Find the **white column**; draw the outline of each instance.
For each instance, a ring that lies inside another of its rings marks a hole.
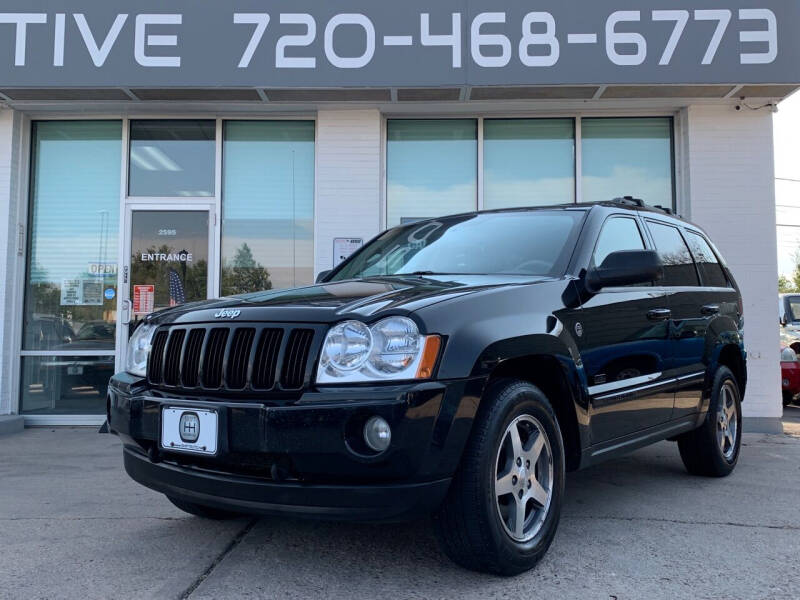
[[[378,110],[366,109],[362,110],[320,110],[317,119],[315,221],[315,274],[333,267],[333,240],[338,237],[363,238],[365,242],[381,230],[381,115]]]
[[[782,415],[779,356],[779,330],[777,312],[777,259],[772,114],[769,109],[736,111],[733,106],[690,106],[682,115],[685,128],[688,170],[689,210],[691,220],[706,229],[725,257],[741,289],[744,303],[745,345],[748,355],[748,385],[743,410],[747,430],[774,430],[780,427],[779,419]]]
[[[20,115],[9,109],[0,109],[0,272],[2,276],[0,283],[0,415],[9,414],[17,406],[16,398],[12,397],[15,382],[18,376],[13,367],[18,349],[14,343],[14,324],[21,320],[16,303],[17,284],[16,280],[18,263],[22,258],[18,256],[19,243],[18,196],[18,177],[19,171],[21,120]]]

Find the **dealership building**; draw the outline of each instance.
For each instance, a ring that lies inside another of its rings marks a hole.
[[[776,104],[800,86],[800,4],[780,0],[535,2],[531,3],[459,0],[384,2],[301,0],[210,2],[189,1],[5,0],[0,13],[0,229],[0,420],[25,425],[98,424],[104,420],[107,379],[122,364],[130,329],[149,312],[185,302],[257,290],[306,285],[386,227],[423,218],[482,209],[600,201],[628,195],[670,209],[707,229],[733,271],[743,292],[749,380],[744,410],[746,430],[779,431],[781,413],[772,117]]]

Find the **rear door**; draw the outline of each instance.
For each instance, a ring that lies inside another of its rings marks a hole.
[[[625,436],[669,420],[673,406],[674,384],[665,377],[666,364],[670,361],[669,314],[664,290],[648,285],[605,288],[588,298],[581,306],[579,321],[576,325],[576,338],[589,386],[590,400],[590,424],[592,443],[599,443]],[[638,219],[628,215],[612,215],[604,222],[594,249],[592,264],[600,264],[613,251],[643,249],[647,247]]]
[[[694,304],[684,313],[690,323],[688,329],[697,335],[703,335],[702,343],[695,341],[691,344],[684,343],[690,338],[685,332],[686,326],[680,327],[676,321],[676,346],[675,355],[678,389],[673,419],[698,412],[708,367],[715,359],[715,353],[722,342],[739,343],[736,339],[723,339],[737,334],[739,315],[738,295],[708,240],[700,232],[685,228],[684,234],[695,263],[700,279],[700,286],[694,294]]]
[[[648,218],[647,226],[664,264],[665,276],[662,283],[668,297],[668,306],[671,312],[670,335],[673,341],[673,359],[666,372],[677,379],[674,419],[698,412],[705,383],[707,367],[712,359],[718,337],[723,332],[732,328],[728,325],[720,327],[719,317],[737,310],[736,292],[729,286],[727,278],[709,244],[703,237],[680,228],[674,224]]]

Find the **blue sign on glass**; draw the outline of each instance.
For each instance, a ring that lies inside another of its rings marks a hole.
[[[108,300],[112,300],[115,296],[115,290],[112,288],[108,288],[104,290],[104,297]]]

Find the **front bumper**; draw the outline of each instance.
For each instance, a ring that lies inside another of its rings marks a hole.
[[[114,377],[109,388],[108,414],[110,427],[123,440],[125,468],[132,478],[148,487],[183,500],[246,513],[263,514],[286,513],[321,517],[366,520],[398,520],[434,510],[444,497],[470,431],[483,384],[481,379],[418,383],[398,386],[354,387],[307,392],[298,400],[284,404],[260,402],[170,396],[145,388],[140,380],[121,374]],[[166,406],[202,408],[217,411],[219,426],[217,455],[201,456],[169,451],[160,447],[161,411]],[[373,414],[384,417],[392,428],[392,445],[381,455],[372,455],[360,441],[362,423]]]

